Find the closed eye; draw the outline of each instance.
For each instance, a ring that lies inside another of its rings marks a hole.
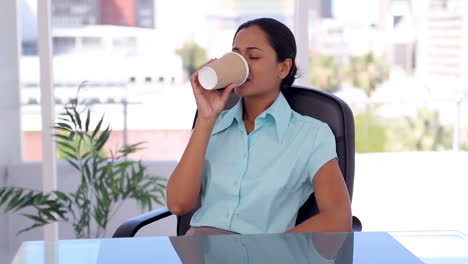
[[[261,57],[254,57],[250,56],[249,59],[254,60],[256,60],[260,58]]]

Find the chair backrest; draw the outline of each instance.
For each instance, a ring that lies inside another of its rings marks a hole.
[[[352,112],[348,105],[344,101],[332,94],[321,90],[294,85],[289,88],[282,91],[291,108],[298,113],[312,117],[322,121],[328,124],[334,133],[336,141],[336,149],[339,160],[340,168],[347,186],[348,191],[351,199],[353,193],[354,171],[355,149],[354,120]],[[296,225],[318,213],[318,209],[314,195],[313,193],[300,209],[297,216]],[[178,217],[177,232],[178,235],[184,235],[190,227],[190,221],[194,212],[199,208],[197,207],[188,214]],[[233,91],[230,96],[229,100],[224,109],[230,109],[238,102],[239,98]],[[195,113],[194,125],[197,117]]]

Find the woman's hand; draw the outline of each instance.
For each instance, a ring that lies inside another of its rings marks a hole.
[[[207,90],[202,87],[199,82],[198,77],[198,70],[208,64],[212,62],[217,59],[211,59],[200,67],[191,77],[191,84],[197,105],[198,113],[198,118],[213,122],[215,122],[220,113],[222,112],[226,104],[230,94],[235,87],[235,83],[229,84],[221,94],[215,89],[211,90]]]

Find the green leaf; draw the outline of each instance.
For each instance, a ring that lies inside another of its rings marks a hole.
[[[49,222],[42,218],[38,216],[30,214],[21,214],[24,216],[34,221],[35,222],[42,224],[42,225],[46,224],[50,223]]]
[[[89,168],[88,164],[85,164],[84,167],[85,171],[84,169],[85,174],[88,178],[89,180],[87,181],[92,181],[94,178]]]
[[[144,149],[142,148],[138,147],[146,142],[139,142],[128,146],[124,146],[123,148],[119,150],[119,152],[124,154],[124,156],[128,155],[128,154],[136,152],[137,150]]]
[[[68,139],[69,141],[73,141],[74,137],[76,133],[75,131],[72,131],[69,136]]]
[[[74,111],[75,118],[77,122],[78,127],[81,129],[82,129],[82,125],[80,115],[77,111],[76,108],[73,108],[73,113]]]
[[[73,124],[76,124],[76,122],[72,114],[69,110],[70,107],[66,107],[65,109],[66,113],[70,118],[72,120]],[[73,107],[70,108],[73,109]]]
[[[8,194],[12,192],[16,189],[13,187],[2,187],[0,188],[4,190],[4,191],[2,195],[5,197],[5,196],[9,196],[11,194]],[[1,201],[0,204],[2,203]]]
[[[18,205],[17,201],[19,200],[21,196],[23,191],[21,189],[15,188],[14,192],[13,190],[14,195],[13,196],[10,200],[5,210],[7,211],[7,212],[12,210],[18,206]]]
[[[71,130],[73,130],[73,128],[69,125],[65,123],[59,122],[55,123],[60,127],[65,128]]]
[[[71,200],[65,193],[58,191],[54,191],[51,193],[54,193],[57,197],[58,198],[61,200],[65,201],[69,202],[67,201],[71,201]]]
[[[25,207],[30,206],[34,204],[34,200],[32,199],[34,194],[31,190],[30,192],[29,192],[17,201],[17,206],[15,210],[16,211]]]
[[[76,153],[73,153],[64,149],[63,152],[67,155],[69,155],[67,156],[76,160],[80,159],[76,156]]]
[[[81,158],[87,160],[85,161],[89,161],[88,157],[93,153],[93,151],[89,151],[85,153],[84,153]]]
[[[65,141],[56,140],[56,143],[60,146],[58,147],[62,147],[68,149],[73,153],[76,151],[75,147],[70,144],[69,142]]]
[[[59,126],[53,126],[53,128],[67,132],[68,133],[73,131],[70,129]]]
[[[53,134],[54,137],[65,140],[66,141],[70,140],[69,139],[69,137],[61,134]]]
[[[99,131],[103,121],[104,117],[104,116],[103,114],[100,120],[96,126],[96,127],[93,132],[92,134],[92,138],[95,138],[96,135]]]
[[[60,117],[56,118],[58,119],[66,122],[70,122],[70,120],[66,118]],[[66,117],[66,114],[65,115]]]
[[[47,201],[47,197],[45,196],[41,193],[38,193],[32,197],[33,203],[33,204],[37,205],[43,203],[46,199]]]
[[[119,174],[124,173],[127,169],[129,167],[133,165],[135,163],[131,161],[125,161],[127,162],[123,162],[115,165],[117,170],[115,170],[111,171],[111,175],[114,176],[118,175]]]
[[[41,216],[46,216],[47,218],[46,222],[47,221],[50,222],[57,221],[57,218],[53,215],[49,209],[42,209],[38,211],[43,215]],[[53,211],[55,211],[54,209]]]
[[[77,133],[79,136],[81,140],[83,140],[85,135],[87,135],[83,132],[78,131]]]
[[[85,123],[85,131],[87,132],[89,131],[90,115],[90,110],[88,107],[87,115]]]
[[[60,217],[66,221],[68,221],[68,218],[64,215],[70,211],[63,210],[59,210],[55,212],[60,216]]]
[[[158,182],[157,186],[162,189],[165,189],[166,187],[166,185],[160,184]]]
[[[109,138],[111,131],[110,132],[110,127],[107,127],[106,129],[99,137],[96,141],[96,150],[99,151],[101,150]]]
[[[33,229],[39,227],[43,226],[49,223],[37,223],[27,228],[21,229],[21,230],[17,232],[17,236],[18,235],[22,233]]]
[[[105,144],[111,132],[110,126],[107,126],[107,127],[96,140],[96,142],[104,141],[103,142],[103,144]]]
[[[80,169],[78,165],[70,159],[66,159],[67,162],[79,171],[80,171]]]

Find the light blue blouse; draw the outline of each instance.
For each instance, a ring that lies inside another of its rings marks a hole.
[[[314,190],[312,182],[317,171],[327,162],[336,157],[335,137],[327,124],[313,118],[302,115],[292,110],[281,92],[272,105],[255,119],[255,129],[248,135],[242,117],[242,99],[231,109],[221,113],[214,127],[208,144],[202,179],[202,204],[191,220],[191,226],[209,226],[244,234],[271,233],[282,233],[294,227],[298,210]]]

